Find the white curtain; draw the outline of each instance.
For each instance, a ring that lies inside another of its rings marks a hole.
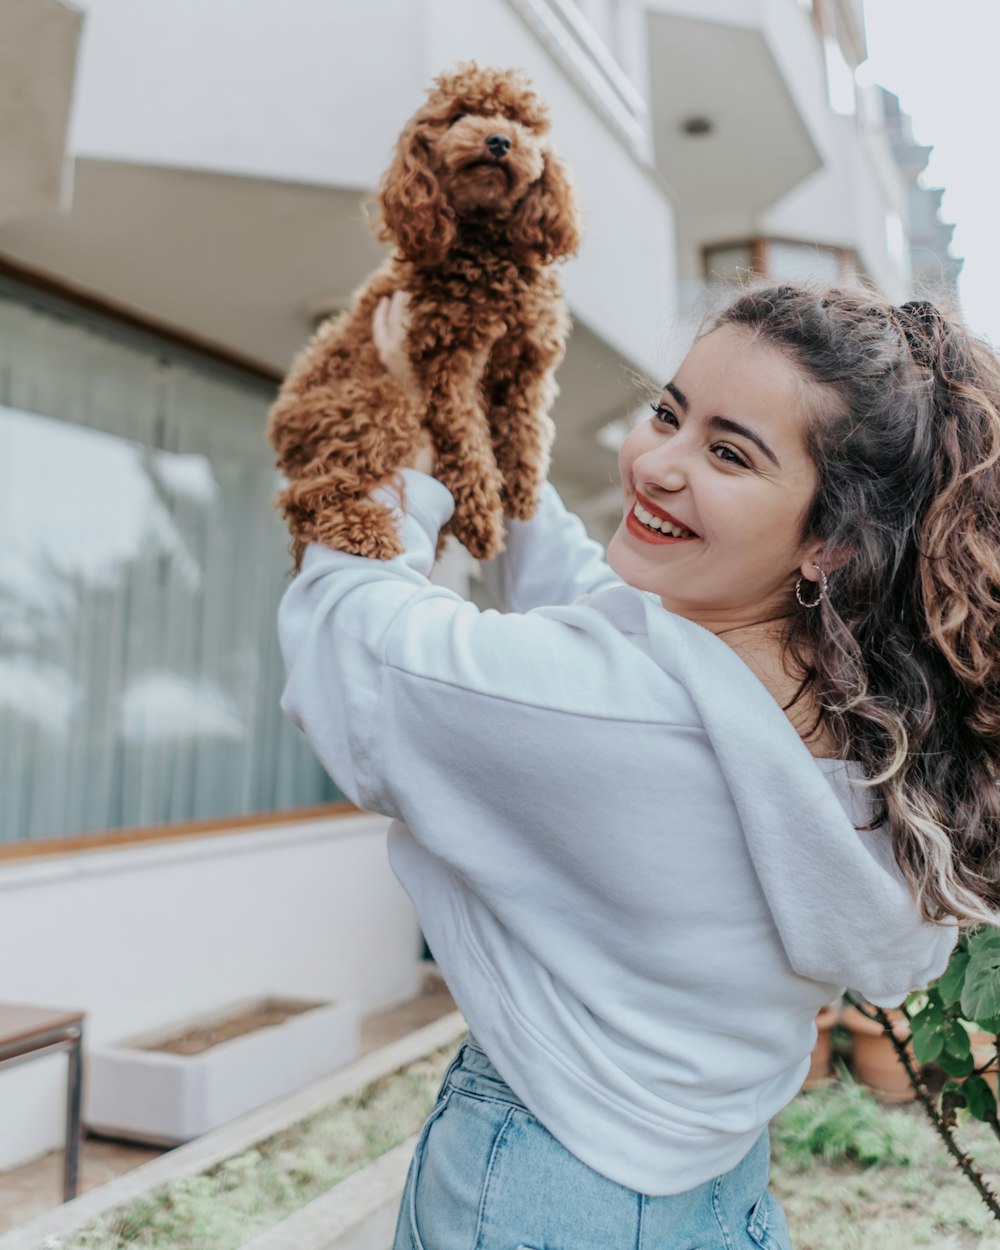
[[[269,503],[277,484],[263,430],[271,389],[262,382],[149,337],[2,287],[0,291],[0,843],[299,807],[341,797],[278,708],[283,679],[274,615],[290,566],[284,529]]]

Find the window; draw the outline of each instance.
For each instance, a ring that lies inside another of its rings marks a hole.
[[[255,813],[322,803],[341,797],[278,707],[283,673],[275,632],[275,613],[290,564],[283,527],[269,504],[277,483],[262,429],[274,386],[171,344],[2,281],[0,291],[0,843]]]
[[[737,282],[751,276],[800,281],[838,282],[855,280],[858,273],[856,258],[851,250],[822,244],[759,237],[743,241],[708,246],[704,250],[704,272],[708,281]]]

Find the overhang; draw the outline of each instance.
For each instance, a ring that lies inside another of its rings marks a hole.
[[[71,214],[51,209],[0,226],[0,260],[159,326],[281,375],[312,332],[315,317],[347,306],[352,292],[382,260],[383,252],[367,228],[369,192],[273,182],[220,174],[80,159]],[[576,500],[604,490],[615,478],[615,457],[594,443],[598,429],[636,408],[637,400],[629,371],[641,362],[627,359],[596,330],[577,319],[559,379],[562,393],[553,411],[560,433],[556,472],[561,486]]]
[[[728,208],[759,213],[824,164],[822,57],[819,37],[806,14],[795,4],[774,5],[745,0],[737,4],[711,0],[698,4],[651,0],[648,8],[651,96],[656,164],[676,194],[682,215]]]

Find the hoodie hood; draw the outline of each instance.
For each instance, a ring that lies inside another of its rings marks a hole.
[[[801,976],[851,988],[879,1007],[898,1006],[913,989],[922,988],[944,972],[959,934],[956,921],[935,925],[924,920],[894,857],[888,829],[859,830],[830,785],[824,767],[810,753],[778,704],[752,671],[727,644],[703,627],[664,610],[655,595],[620,584],[586,598],[625,632],[646,633],[656,663],[683,683],[698,711],[728,785],[743,826],[752,862],[792,968]],[[867,787],[854,777],[857,815],[864,822],[870,803]],[[732,690],[732,700],[721,703],[719,689]]]

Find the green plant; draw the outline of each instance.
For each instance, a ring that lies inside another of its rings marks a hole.
[[[429,1111],[443,1073],[456,1048],[450,1044],[399,1070],[375,1081],[357,1093],[197,1175],[178,1178],[163,1188],[106,1214],[91,1225],[51,1245],[64,1250],[234,1250],[271,1227],[416,1131]]]
[[[897,1039],[886,1011],[847,996],[868,1018],[878,1020],[895,1048],[920,1102],[945,1146],[996,1219],[1000,1220],[1000,1199],[987,1183],[972,1157],[957,1142],[954,1131],[960,1110],[989,1125],[999,1139],[1000,1131],[996,1093],[982,1074],[1000,1059],[998,1052],[1000,1025],[1000,928],[985,927],[962,934],[944,974],[923,991],[910,995],[905,1005],[917,1065],[936,1063],[948,1077],[938,1095],[932,1094],[906,1051],[907,1038]],[[977,1068],[970,1040],[970,1026],[992,1037],[991,1057]]]
[[[849,1159],[866,1167],[903,1166],[917,1162],[924,1151],[914,1137],[911,1117],[899,1111],[887,1111],[865,1086],[855,1081],[842,1063],[837,1062],[838,1082],[805,1092],[783,1110],[772,1123],[772,1137],[776,1151],[787,1166],[806,1168],[815,1158],[829,1164]]]

